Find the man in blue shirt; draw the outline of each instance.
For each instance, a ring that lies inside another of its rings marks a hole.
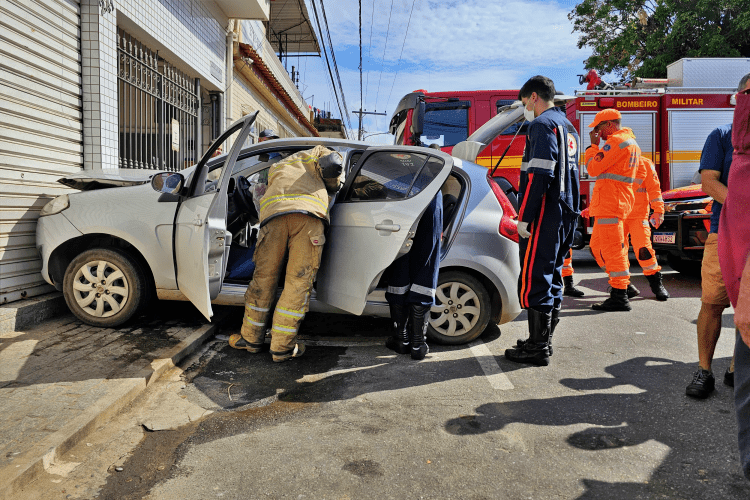
[[[701,269],[701,307],[697,321],[697,328],[699,367],[686,389],[686,395],[698,398],[707,398],[714,389],[715,381],[711,368],[714,352],[722,329],[722,316],[724,309],[731,304],[723,280],[719,264],[718,247],[718,228],[721,209],[727,194],[727,183],[733,152],[731,137],[732,133],[732,123],[717,128],[710,133],[706,141],[702,152],[699,171],[701,175],[702,190],[713,198],[710,232],[705,243]],[[724,377],[725,384],[733,385],[733,366],[729,367]]]

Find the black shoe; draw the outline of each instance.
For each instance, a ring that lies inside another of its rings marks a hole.
[[[429,348],[426,342],[426,334],[429,318],[430,306],[425,306],[414,304],[410,306],[409,334],[411,358],[417,360],[422,360],[429,352]]]
[[[657,300],[662,301],[666,301],[670,296],[670,295],[663,285],[662,280],[662,275],[660,272],[654,273],[656,274],[646,276],[649,283],[651,289],[655,296]]]
[[[582,297],[586,294],[574,286],[573,280],[573,276],[564,276],[563,279],[564,286],[563,291],[563,295],[567,296],[576,297]]]
[[[731,387],[734,387],[734,372],[727,369],[727,371],[725,372],[723,380],[724,380],[724,384]]]
[[[632,283],[629,283],[627,289],[627,293],[628,299],[634,298],[638,296],[639,296],[640,292]],[[611,293],[614,287],[608,286],[607,291],[607,293]]]
[[[696,398],[702,399],[707,398],[714,389],[715,385],[715,379],[713,375],[710,371],[704,370],[699,368],[695,373],[691,382],[686,389],[686,395]]]
[[[394,334],[386,340],[385,346],[389,349],[393,350],[399,354],[408,354],[410,351],[410,347],[408,327],[409,311],[408,306],[397,304],[389,304],[391,317],[393,322]]]
[[[630,305],[627,294],[627,290],[623,289],[612,288],[609,298],[600,303],[594,304],[591,306],[593,310],[608,311],[631,311],[632,307]]]

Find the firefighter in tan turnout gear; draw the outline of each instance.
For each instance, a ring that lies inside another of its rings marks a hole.
[[[325,242],[324,229],[329,220],[330,197],[342,187],[342,155],[319,145],[310,150],[299,152],[269,167],[267,191],[260,200],[260,228],[254,254],[256,268],[245,295],[245,312],[240,334],[233,334],[228,341],[232,347],[258,354],[263,348],[268,317],[284,262],[287,257],[286,276],[282,294],[275,307],[271,323],[271,343],[270,350],[274,362],[281,362],[303,355],[305,346],[296,340],[298,329],[308,309],[310,292],[320,263],[323,246]]]

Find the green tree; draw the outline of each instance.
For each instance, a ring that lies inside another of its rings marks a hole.
[[[684,57],[750,57],[750,0],[583,0],[568,15],[574,26],[574,31],[581,34],[578,41],[578,48],[588,47],[593,50],[592,55],[584,61],[586,68],[617,75],[623,81],[636,77],[664,78],[667,74],[667,65]]]

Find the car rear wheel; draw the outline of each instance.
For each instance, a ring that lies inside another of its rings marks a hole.
[[[147,296],[147,283],[143,272],[136,260],[126,253],[118,250],[104,249],[99,248],[85,251],[75,258],[69,265],[64,276],[63,291],[67,305],[76,316],[87,324],[104,327],[114,327],[123,324],[139,311]]]
[[[480,336],[487,326],[489,322],[491,310],[491,301],[489,293],[479,280],[466,273],[458,271],[448,271],[439,275],[435,303],[431,310],[427,335],[430,340],[440,344],[456,345],[470,342]]]

